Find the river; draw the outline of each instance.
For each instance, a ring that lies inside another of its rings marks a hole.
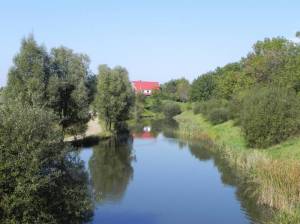
[[[220,160],[207,149],[212,146],[207,142],[182,140],[174,137],[172,133],[173,125],[163,132],[163,122],[157,122],[156,125],[145,124],[133,130],[132,137],[123,139],[119,141],[104,141],[93,147],[86,147],[81,150],[79,155],[89,173],[91,187],[96,205],[92,223],[119,224],[133,224],[137,223],[146,224],[192,224],[196,223],[211,224],[217,224],[262,223],[266,215],[264,211],[258,208],[252,200],[244,197],[241,189],[237,187],[237,180]]]

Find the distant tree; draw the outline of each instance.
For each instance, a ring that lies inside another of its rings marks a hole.
[[[86,124],[89,119],[89,99],[88,90],[86,83],[89,77],[89,58],[85,55],[75,53],[70,49],[64,47],[51,49],[51,77],[48,84],[47,93],[49,100],[48,104],[58,116],[60,121],[59,121],[64,131],[72,135],[85,132]]]
[[[173,79],[163,84],[162,87],[161,92],[162,90],[162,95],[165,99],[177,101],[186,102],[189,98],[189,91],[190,85],[188,80],[184,78],[180,78],[182,79]]]
[[[245,72],[254,78],[256,82],[261,83],[269,83],[278,77],[282,70],[285,69],[285,65],[289,59],[289,54],[293,52],[291,50],[294,44],[287,40],[283,38],[277,38],[269,39],[267,38],[263,41],[258,41],[253,47],[253,51],[247,57],[242,60],[243,67]]]
[[[247,89],[254,85],[255,81],[249,74],[245,74],[245,72],[243,71],[240,63],[232,63],[220,68],[219,68],[215,71],[217,75],[216,78],[216,82],[215,93],[216,97],[221,98],[230,99],[236,94],[240,91]]]
[[[49,111],[36,106],[29,105],[23,102],[13,102],[11,101],[0,108],[0,208],[0,223],[51,223],[55,224],[64,223],[81,223],[89,220],[92,214],[93,207],[91,199],[89,195],[87,184],[87,175],[84,170],[83,164],[70,152],[70,148],[65,147],[61,130],[55,123],[55,116]]]
[[[204,101],[209,99],[212,98],[216,87],[216,77],[215,73],[211,72],[200,76],[196,79],[193,82],[191,86],[190,95],[190,99],[193,101]]]
[[[182,102],[185,102],[189,100],[190,84],[188,80],[184,78],[180,79],[178,79],[176,83],[176,92],[178,100]]]
[[[161,88],[162,93],[165,99],[174,100],[174,101],[176,100],[177,86],[176,80],[171,80],[167,82],[162,85]]]
[[[16,99],[16,98],[23,102],[27,102],[33,105],[42,105],[46,104],[46,89],[50,74],[49,65],[49,57],[46,50],[43,46],[39,46],[34,39],[33,35],[30,35],[29,37],[22,40],[20,51],[15,57],[13,61],[14,63],[8,74],[8,81],[6,91],[6,96],[10,98]]]
[[[129,114],[131,106],[133,106],[134,95],[131,84],[128,77],[128,73],[126,69],[121,67],[116,67],[112,69],[105,65],[101,65],[99,68],[98,80],[96,100],[95,104],[96,108],[101,120],[102,118],[105,122],[107,130],[117,132],[123,127],[125,121],[129,118]]]

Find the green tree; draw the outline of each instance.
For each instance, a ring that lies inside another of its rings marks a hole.
[[[116,67],[112,69],[105,65],[101,65],[99,68],[98,80],[96,100],[96,109],[101,119],[105,120],[106,128],[107,130],[117,132],[121,130],[123,126],[125,121],[129,118],[129,114],[131,106],[133,105],[134,95],[131,84],[128,77],[128,73],[126,69],[121,67]]]
[[[43,46],[39,46],[34,39],[33,35],[30,35],[29,37],[22,40],[20,51],[15,57],[13,61],[14,63],[8,74],[8,81],[6,89],[6,97],[14,99],[18,99],[21,101],[30,103],[32,105],[45,105],[46,97],[46,91],[47,85],[49,78],[49,57],[46,50]]]
[[[93,206],[89,194],[87,184],[87,175],[83,169],[83,164],[74,155],[70,153],[70,148],[66,148],[63,142],[62,130],[55,123],[55,117],[52,113],[39,107],[17,102],[9,102],[0,108],[0,215],[0,223],[22,223],[26,224],[33,223],[81,223],[89,220],[92,214]]]
[[[59,122],[65,132],[74,135],[85,132],[86,124],[89,119],[89,98],[86,83],[89,77],[89,58],[85,55],[75,53],[70,49],[63,47],[51,49],[51,77],[48,84],[47,93],[49,100],[49,105],[59,117]]]
[[[180,79],[178,79],[176,83],[176,91],[177,99],[181,102],[187,102],[189,100],[190,84],[188,80],[184,78]]]
[[[273,81],[285,67],[285,65],[289,59],[289,55],[292,51],[291,48],[293,48],[293,43],[283,38],[275,38],[271,39],[267,38],[263,41],[258,41],[253,47],[253,51],[246,58],[242,60],[243,67],[245,72],[254,78],[257,83],[269,83]]]
[[[215,93],[216,97],[221,98],[230,99],[236,94],[240,91],[247,89],[254,85],[255,81],[249,74],[247,74],[243,71],[240,63],[232,63],[216,70],[217,75],[216,78],[216,82]]]
[[[263,87],[259,88],[255,88],[251,90],[244,100],[240,117],[242,128],[245,134],[245,137],[251,147],[265,147],[279,143],[291,136],[295,135],[299,131],[300,119],[300,105],[299,100],[294,90],[289,90],[285,88],[271,87]]]
[[[212,98],[216,87],[215,73],[211,72],[200,76],[196,79],[193,82],[191,86],[190,95],[190,99],[193,101],[204,101],[209,99]]]
[[[169,100],[185,102],[188,101],[189,97],[189,93],[190,85],[188,80],[184,78],[180,78],[182,79],[173,79],[163,84],[161,88],[162,95],[164,99],[168,99]]]

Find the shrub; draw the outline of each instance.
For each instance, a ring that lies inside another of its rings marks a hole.
[[[228,106],[228,101],[223,99],[213,99],[206,101],[202,103],[201,113],[203,113],[206,117],[210,118],[209,117],[212,111],[218,108],[227,108]]]
[[[175,103],[170,102],[166,103],[163,107],[163,112],[166,118],[172,118],[177,115],[181,113],[181,109],[179,105]]]
[[[209,114],[208,118],[212,124],[219,124],[224,122],[228,120],[229,118],[229,110],[226,108],[220,107],[222,108],[216,108],[212,110]]]
[[[277,87],[266,88],[268,87],[264,87],[260,88],[256,88],[249,93],[244,100],[241,113],[240,115],[241,123],[245,136],[249,146],[263,148],[280,142],[295,134],[299,130],[300,106],[299,100],[297,98],[295,91]]]
[[[198,102],[194,104],[193,111],[194,114],[198,114],[201,113],[201,109],[202,107],[201,103]]]

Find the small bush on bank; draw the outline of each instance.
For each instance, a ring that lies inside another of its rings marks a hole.
[[[266,86],[261,88],[256,88],[249,93],[244,100],[240,117],[242,127],[249,146],[263,148],[280,142],[297,133],[299,129],[300,119],[300,103],[295,91],[276,87],[267,88]]]
[[[226,108],[220,107],[222,108],[216,108],[212,110],[209,114],[209,117],[208,118],[213,125],[214,123],[214,125],[222,123],[228,120],[229,118],[229,110]]]
[[[201,107],[202,109],[201,105],[202,107],[201,103],[198,102],[194,104],[193,111],[194,114],[200,114],[201,112]]]
[[[224,122],[228,120],[230,116],[229,115],[228,105],[228,101],[223,99],[213,99],[203,102],[199,102],[195,104],[193,110],[194,114],[198,114],[200,113],[204,115],[208,120],[214,124],[219,124]]]
[[[167,103],[163,106],[163,112],[166,118],[170,119],[171,118],[172,118],[177,115],[181,113],[181,109],[179,105],[176,103],[169,102]]]

